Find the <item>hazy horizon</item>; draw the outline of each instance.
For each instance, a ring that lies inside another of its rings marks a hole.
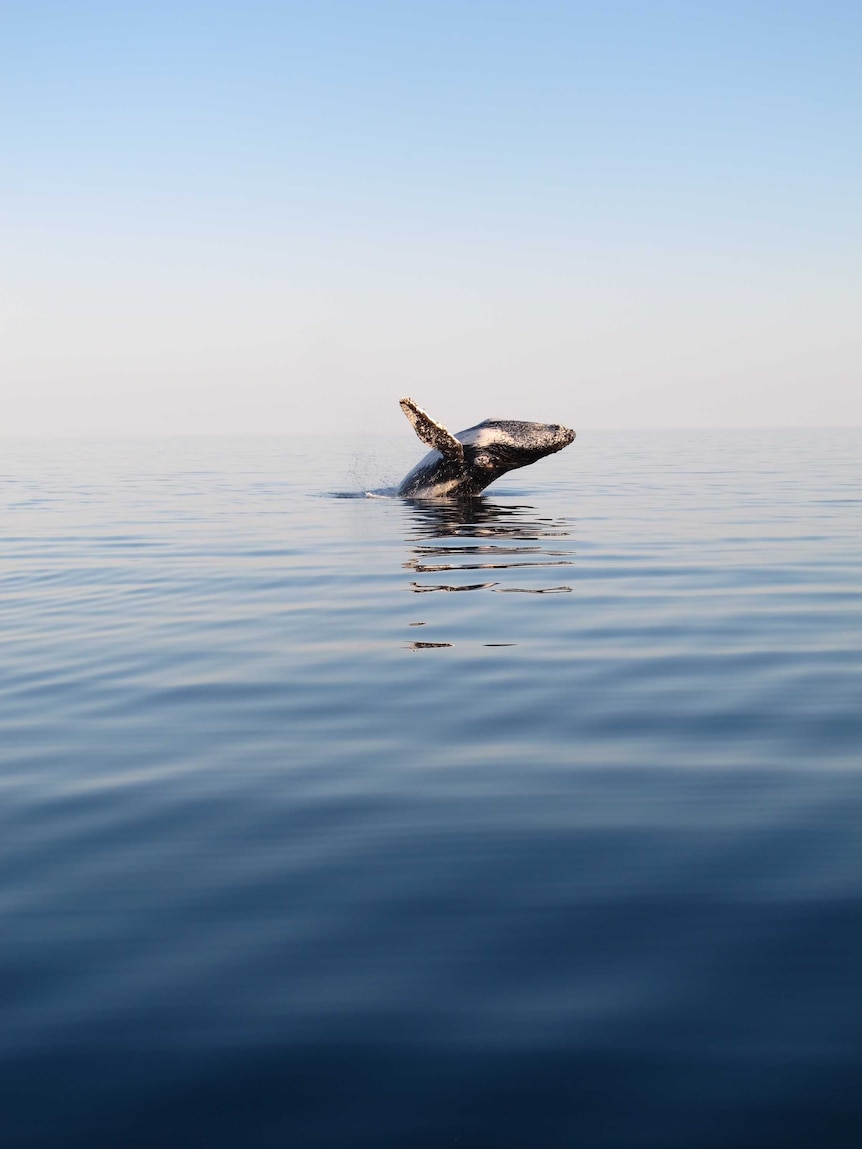
[[[0,11],[3,334],[0,356],[0,435],[21,438],[402,431],[398,399],[406,393],[453,429],[490,417],[560,421],[578,429],[853,426],[862,424],[860,293],[862,158],[854,144],[862,107],[858,62],[862,9],[851,3],[407,3],[67,4],[5,3]]]

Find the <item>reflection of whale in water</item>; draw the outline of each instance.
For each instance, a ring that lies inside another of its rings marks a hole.
[[[398,494],[405,497],[443,497],[476,495],[503,474],[528,465],[569,445],[575,439],[575,432],[561,425],[509,420],[488,420],[454,435],[443,425],[433,420],[409,398],[403,398],[400,404],[421,441],[433,449],[409,472],[398,488]]]
[[[572,565],[571,552],[550,541],[568,538],[571,533],[566,519],[537,516],[532,506],[492,503],[482,497],[460,500],[414,499],[405,502],[411,513],[411,556],[404,566],[418,574],[484,570],[503,572],[529,568],[546,568]],[[570,590],[568,586],[540,587],[502,586],[500,574],[491,582],[426,583],[412,582],[411,589],[416,593],[490,589],[498,592],[558,593]]]
[[[534,507],[525,504],[497,503],[483,497],[456,499],[416,498],[405,499],[404,505],[411,510],[410,523],[416,539],[428,537],[471,537],[511,539],[515,541],[533,542],[541,539],[570,537],[570,519],[536,515]]]

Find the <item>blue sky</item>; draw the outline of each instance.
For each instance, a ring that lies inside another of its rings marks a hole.
[[[0,2],[0,153],[3,322],[0,434],[137,434],[400,429],[397,399],[406,392],[454,427],[489,416],[558,420],[577,426],[862,424],[860,289],[862,206],[862,7],[857,3],[470,2],[167,3]]]

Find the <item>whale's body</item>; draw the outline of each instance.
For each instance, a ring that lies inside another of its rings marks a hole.
[[[530,464],[569,445],[575,439],[575,432],[561,425],[507,420],[488,420],[453,435],[441,424],[435,422],[410,399],[404,398],[400,404],[421,440],[432,448],[408,474],[398,488],[398,495],[411,498],[466,497],[476,495],[502,474]]]

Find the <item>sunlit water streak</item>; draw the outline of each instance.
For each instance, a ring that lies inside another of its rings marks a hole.
[[[0,472],[0,746],[0,1144],[14,1146],[305,1146],[636,1147],[856,1145],[862,1128],[859,964],[862,953],[862,438],[858,431],[580,434],[573,448],[503,480],[470,507],[360,496],[397,480],[415,461],[415,443],[287,439],[5,444]]]

